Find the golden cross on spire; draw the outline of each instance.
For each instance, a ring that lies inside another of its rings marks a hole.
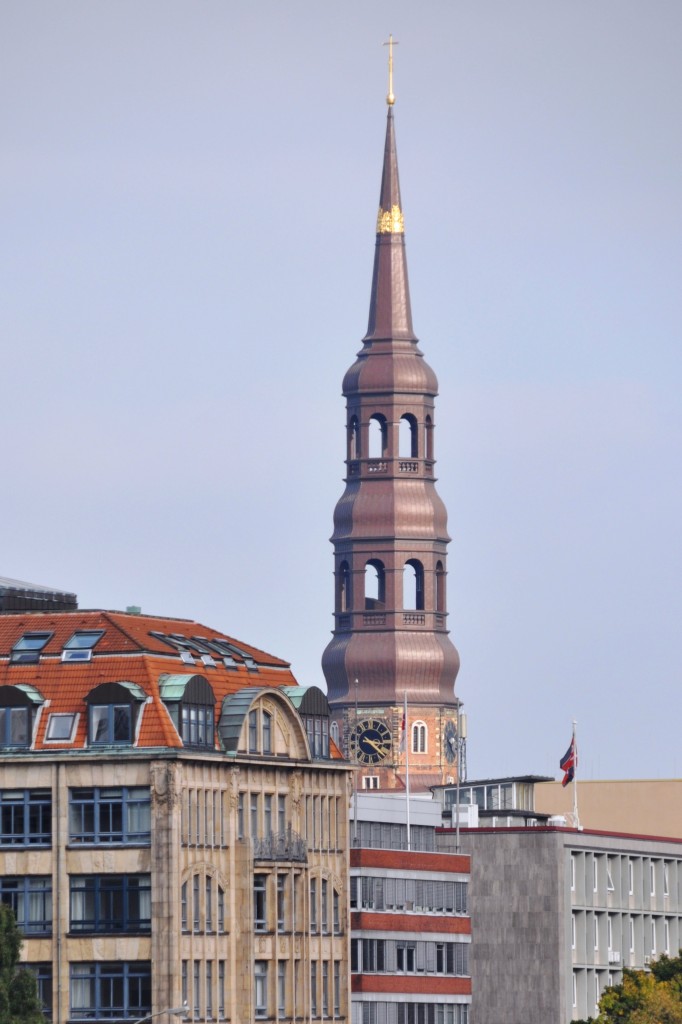
[[[389,106],[393,106],[395,102],[395,96],[393,92],[393,46],[398,45],[398,41],[394,41],[392,36],[390,33],[388,41],[382,44],[389,47],[388,65],[388,92],[386,100]]]

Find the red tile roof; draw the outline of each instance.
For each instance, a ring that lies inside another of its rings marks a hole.
[[[138,716],[136,747],[183,747],[159,692],[159,677],[164,674],[205,676],[216,697],[216,721],[225,697],[245,687],[276,687],[297,685],[288,663],[256,648],[193,621],[116,612],[80,611],[48,613],[26,613],[0,616],[0,686],[27,684],[35,688],[44,699],[33,750],[77,749],[86,746],[87,719],[85,699],[90,691],[102,683],[129,682],[137,684],[147,696]],[[225,641],[231,645],[235,667],[227,669],[218,653],[214,653],[215,667],[203,664],[199,651],[194,656],[194,665],[183,663],[178,652],[151,632]],[[104,630],[103,635],[94,648],[90,662],[61,662],[63,646],[77,630]],[[35,664],[12,664],[9,659],[13,647],[26,632],[53,632]],[[52,742],[44,740],[49,714],[55,712],[78,712],[80,716],[75,740],[71,742]],[[252,658],[258,671],[249,671],[246,663]],[[246,661],[237,651],[245,652]]]

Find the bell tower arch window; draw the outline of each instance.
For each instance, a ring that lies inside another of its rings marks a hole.
[[[382,414],[376,413],[370,417],[369,424],[369,458],[381,458],[385,457],[387,449],[388,432],[386,419]]]
[[[383,564],[380,560],[372,559],[366,563],[365,570],[365,608],[368,610],[384,606],[385,602],[385,569]]]
[[[410,559],[405,564],[403,571],[403,608],[407,610],[424,610],[424,571],[422,563],[416,559]]]
[[[411,414],[405,414],[400,418],[399,433],[399,456],[402,458],[410,458],[414,459],[418,457],[418,427],[416,418]]]
[[[357,416],[353,415],[350,420],[348,426],[348,452],[347,456],[349,460],[356,460],[361,457],[360,436],[360,431],[359,422]]]
[[[433,461],[434,457],[433,448],[433,423],[431,417],[427,414],[425,421],[425,446],[426,452],[425,456],[428,461]]]
[[[351,609],[352,605],[351,576],[350,569],[347,561],[343,560],[339,567],[337,577],[337,608],[339,612],[347,612]]]
[[[426,753],[427,749],[427,726],[423,721],[419,721],[412,724],[412,743],[411,748],[413,753]]]
[[[445,612],[445,570],[442,561],[439,560],[436,564],[435,579],[435,607],[437,612]]]

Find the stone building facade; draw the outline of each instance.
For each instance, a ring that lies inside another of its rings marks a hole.
[[[682,944],[682,844],[680,840],[548,826],[460,829],[459,851],[471,856],[472,982],[474,986],[476,1024],[522,1021],[526,1024],[562,1024],[596,1015],[598,1001],[606,986],[620,983],[624,966],[644,970],[661,952],[676,955]],[[442,851],[457,851],[457,838],[454,829],[444,829],[437,834],[437,848]]]
[[[196,623],[116,613],[79,612],[0,617],[0,897],[14,908],[25,942],[22,956],[38,976],[42,999],[54,1021],[133,1020],[173,1007],[186,1007],[186,1018],[195,1021],[312,1020],[323,1016],[343,1020],[348,1016],[348,768],[329,741],[329,709],[320,690],[298,688],[286,663]]]

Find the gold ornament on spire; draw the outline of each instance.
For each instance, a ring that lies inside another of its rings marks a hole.
[[[404,216],[399,206],[395,203],[390,210],[383,210],[379,208],[377,219],[376,234],[400,234],[404,233]]]
[[[395,102],[395,96],[393,92],[393,49],[394,41],[392,36],[390,33],[388,41],[383,43],[383,45],[388,46],[388,93],[386,99],[386,101],[389,106],[393,106]],[[398,45],[398,41],[395,41],[395,45]]]

